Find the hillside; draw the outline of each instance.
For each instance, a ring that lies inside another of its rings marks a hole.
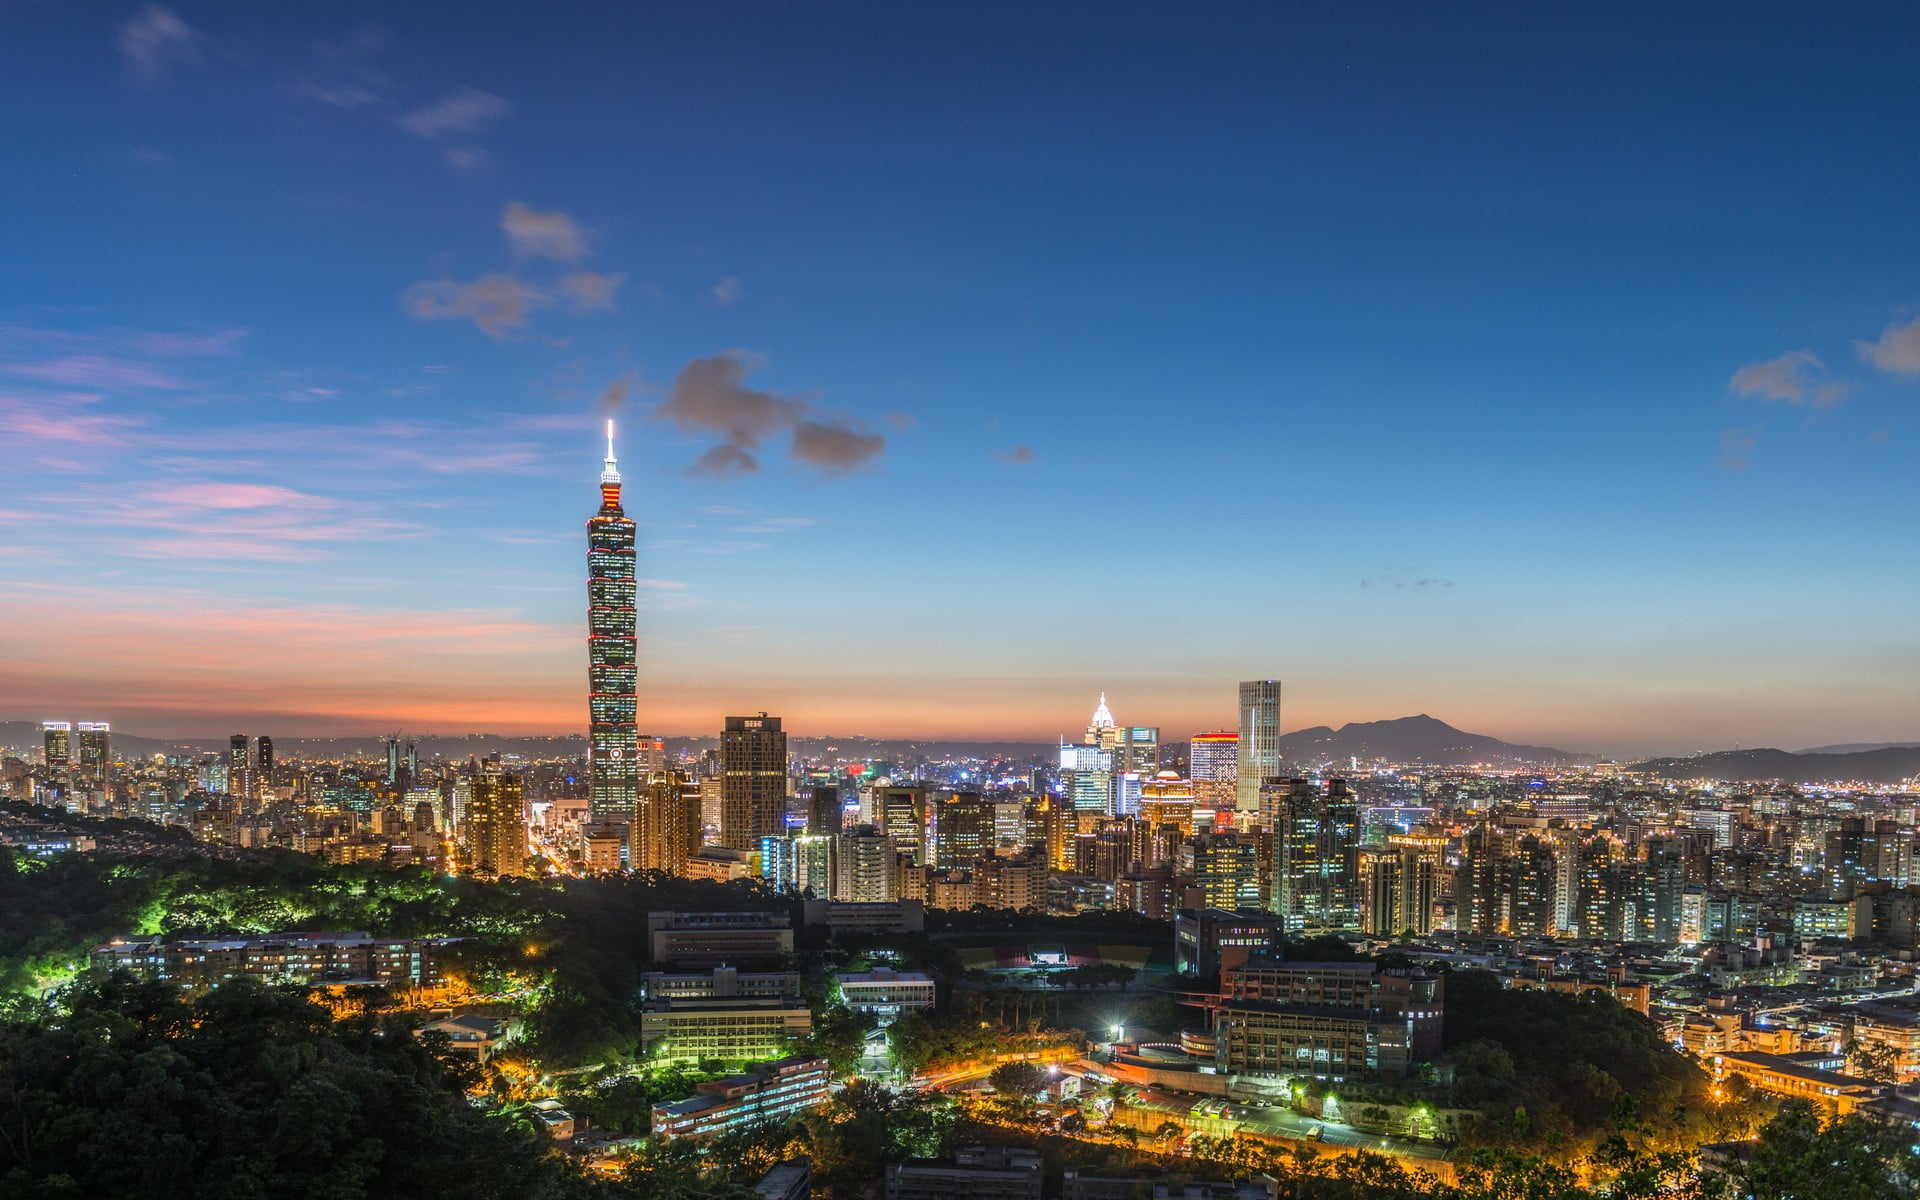
[[[1771,748],[1723,751],[1686,757],[1653,759],[1635,765],[1630,769],[1671,779],[1706,779],[1736,781],[1778,781],[1795,784],[1846,781],[1874,783],[1899,783],[1920,774],[1920,747],[1892,747],[1853,753],[1795,753]]]
[[[1429,715],[1421,715],[1390,720],[1349,723],[1337,730],[1322,725],[1285,734],[1280,740],[1280,754],[1289,763],[1307,764],[1351,758],[1367,761],[1443,764],[1502,763],[1573,764],[1594,762],[1596,757],[1552,748],[1509,743],[1490,736],[1461,731]]]

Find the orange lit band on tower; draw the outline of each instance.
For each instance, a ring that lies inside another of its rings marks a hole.
[[[636,718],[636,641],[635,522],[624,514],[620,501],[621,482],[613,447],[614,423],[607,421],[607,453],[600,481],[601,509],[587,522],[588,552],[589,701],[590,705],[589,767],[590,771],[589,817],[596,822],[630,823],[635,812],[640,772]]]

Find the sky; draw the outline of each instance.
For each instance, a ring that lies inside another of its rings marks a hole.
[[[1913,5],[1769,6],[548,3],[0,4],[0,254],[0,719],[108,719],[132,733],[571,732],[585,727],[584,544],[610,415],[640,544],[641,727],[666,736],[716,731],[725,713],[777,712],[797,734],[1049,739],[1081,729],[1103,690],[1118,720],[1183,734],[1233,723],[1236,680],[1282,678],[1284,729],[1423,713],[1512,740],[1618,754],[1919,738],[1920,112]]]

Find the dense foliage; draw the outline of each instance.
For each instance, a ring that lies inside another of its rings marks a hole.
[[[1661,1039],[1654,1023],[1602,995],[1580,997],[1541,990],[1508,989],[1490,972],[1461,970],[1447,978],[1445,1042],[1456,1068],[1450,1103],[1482,1114],[1465,1133],[1473,1144],[1578,1156],[1619,1132],[1656,1149],[1686,1147],[1745,1132],[1755,1115],[1735,1105],[1715,1103],[1707,1073]]]
[[[544,1136],[511,1115],[486,1116],[466,1102],[462,1066],[444,1063],[405,1030],[367,1016],[339,1022],[297,994],[236,982],[188,1005],[166,985],[118,979],[74,987],[58,1014],[16,1010],[0,1027],[0,1160],[0,1192],[10,1195],[349,1200],[360,1197],[570,1198],[617,1194],[612,1186],[591,1182],[555,1153]]]

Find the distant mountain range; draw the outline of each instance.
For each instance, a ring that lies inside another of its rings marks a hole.
[[[1286,761],[1305,765],[1345,759],[1445,765],[1480,763],[1516,763],[1577,765],[1597,762],[1596,756],[1543,747],[1509,743],[1490,736],[1464,732],[1426,714],[1390,720],[1348,723],[1337,730],[1321,725],[1281,736],[1279,750]]]
[[[1771,748],[1730,750],[1678,758],[1660,758],[1632,765],[1630,769],[1671,779],[1706,779],[1736,781],[1777,780],[1791,784],[1848,781],[1875,783],[1899,783],[1920,775],[1920,746],[1898,744],[1851,752],[1818,750],[1797,753]]]

